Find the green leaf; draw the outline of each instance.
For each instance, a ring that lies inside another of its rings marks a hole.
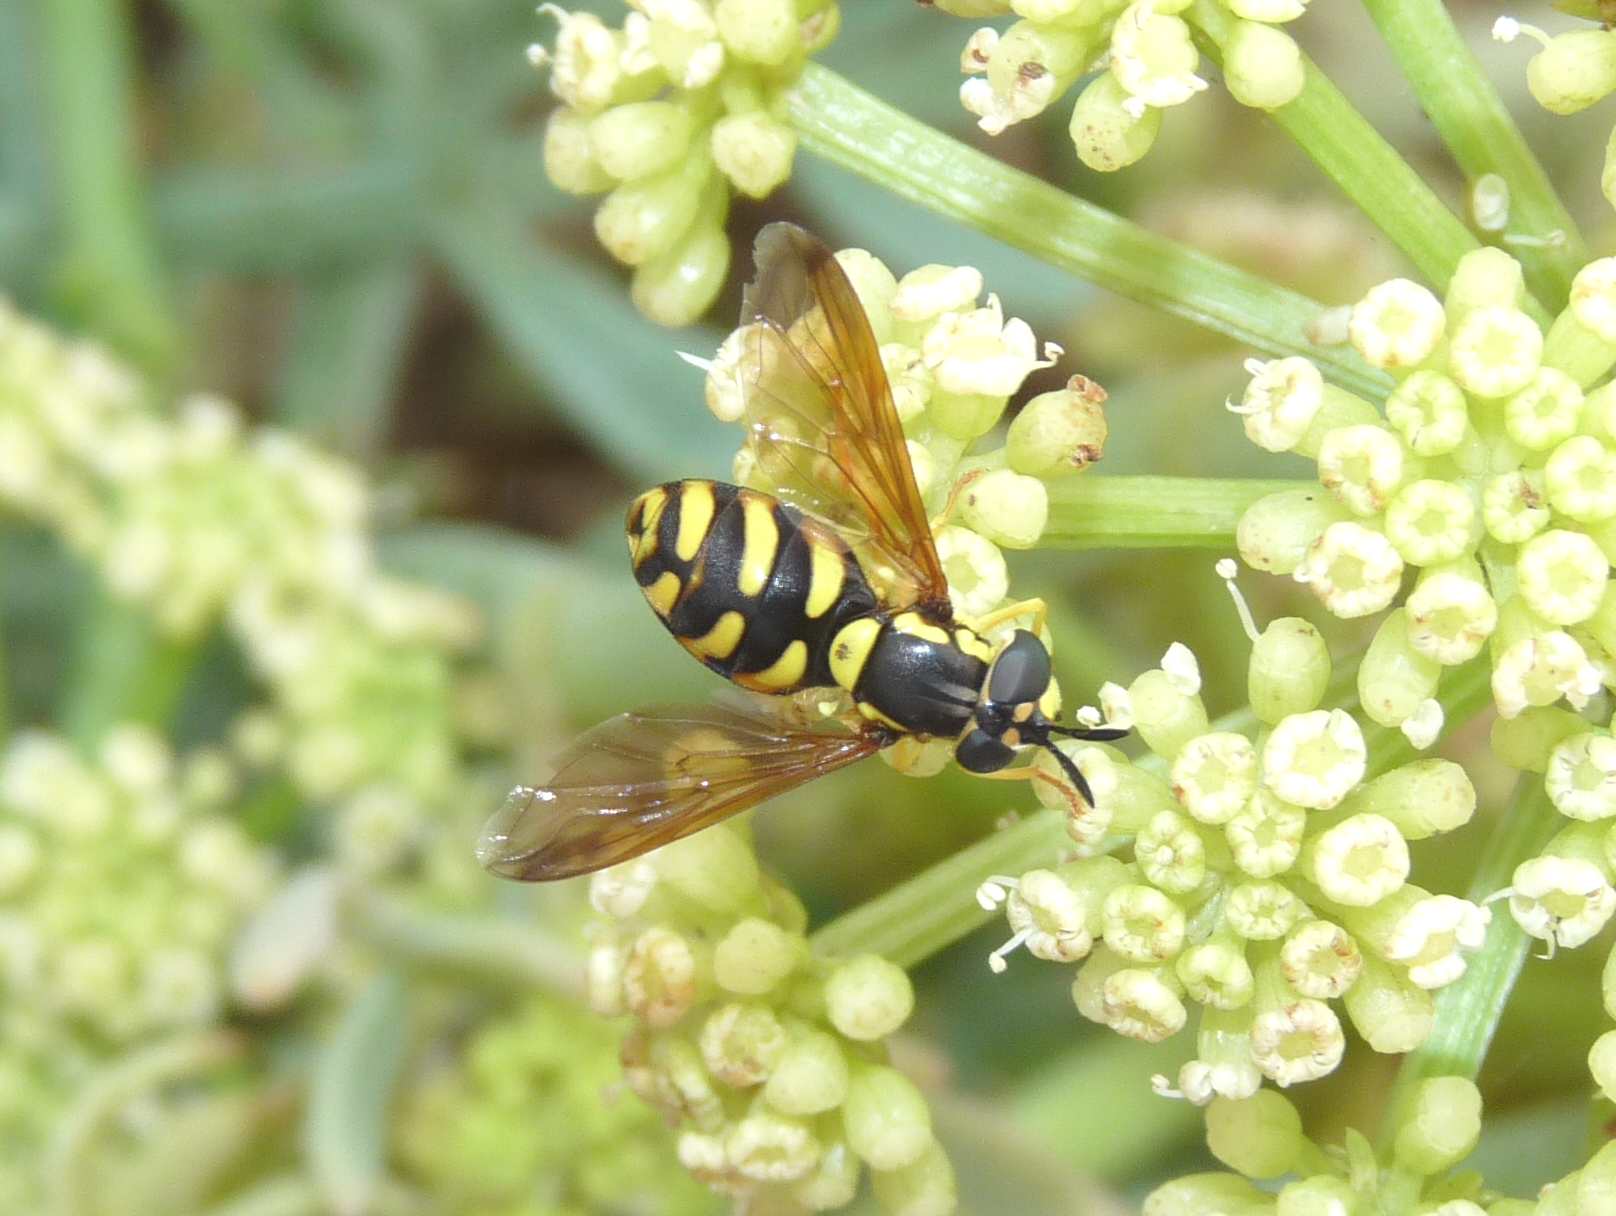
[[[398,974],[381,973],[349,1005],[322,1046],[315,1061],[304,1128],[304,1149],[307,1162],[328,1207],[337,1216],[360,1216],[369,1211],[383,1180],[389,1108],[405,1051],[408,1014],[406,987]]]

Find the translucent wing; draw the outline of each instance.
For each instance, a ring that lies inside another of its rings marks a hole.
[[[477,850],[480,862],[497,875],[527,881],[561,879],[604,868],[681,838],[823,774],[874,753],[889,740],[880,727],[855,732],[835,719],[810,727],[785,720],[779,713],[714,706],[659,707],[621,714],[586,732],[566,750],[550,783],[537,788],[517,787],[485,828]]]
[[[831,250],[793,224],[775,223],[762,230],[756,244],[757,277],[747,290],[741,318],[747,353],[741,364],[749,443],[766,488],[836,526],[853,543],[878,594],[890,608],[924,603],[946,618],[949,594],[875,337],[854,289]]]

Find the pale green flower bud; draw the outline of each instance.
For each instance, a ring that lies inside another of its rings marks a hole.
[[[1516,442],[1533,451],[1546,451],[1573,435],[1577,430],[1584,402],[1584,393],[1576,382],[1564,373],[1548,367],[1538,368],[1527,385],[1506,402],[1504,412],[1505,429]]]
[[[877,1202],[886,1216],[950,1216],[957,1208],[957,1190],[952,1166],[942,1148],[934,1139],[914,1162],[894,1170],[873,1170],[872,1185]]]
[[[1178,1178],[1156,1188],[1144,1201],[1142,1216],[1207,1216],[1211,1213],[1219,1213],[1223,1216],[1260,1216],[1273,1211],[1273,1199],[1244,1178],[1226,1173],[1206,1173]]]
[[[1335,1070],[1344,1052],[1345,1038],[1339,1019],[1327,1003],[1309,998],[1298,998],[1258,1012],[1252,1024],[1252,1056],[1260,1071],[1281,1087],[1319,1078]],[[1259,989],[1259,1005],[1264,1003]]]
[[[748,843],[730,827],[721,827],[698,833],[664,847],[649,855],[649,859],[664,883],[704,908],[717,913],[737,913],[757,896],[759,876],[756,856]]]
[[[1422,479],[1400,489],[1386,507],[1384,526],[1387,536],[1404,560],[1412,564],[1426,566],[1454,560],[1473,550],[1482,536],[1482,519],[1476,503],[1465,486],[1449,481]]]
[[[794,0],[718,0],[713,10],[718,31],[727,48],[736,58],[772,66],[781,65],[800,49],[797,12]]]
[[[848,1145],[875,1170],[894,1170],[914,1164],[933,1142],[930,1115],[923,1096],[913,1083],[893,1068],[881,1066],[862,1066],[852,1073],[842,1111],[842,1119]]]
[[[1006,456],[1010,467],[1020,474],[1053,480],[1080,471],[1101,458],[1108,431],[1103,405],[1104,391],[1083,377],[1073,377],[1064,389],[1038,395],[1028,402],[1010,423],[1006,439]]]
[[[1450,567],[1427,570],[1406,602],[1406,630],[1408,643],[1416,653],[1445,666],[1455,666],[1476,656],[1497,625],[1497,607],[1478,573],[1465,563]]]
[[[1616,1029],[1604,1033],[1595,1042],[1588,1053],[1588,1064],[1590,1072],[1606,1099],[1616,1101]]]
[[[1322,386],[1320,405],[1307,429],[1294,446],[1294,450],[1300,455],[1316,459],[1330,433],[1340,428],[1366,425],[1383,426],[1383,421],[1377,407],[1365,399],[1327,383]]]
[[[1489,480],[1484,487],[1482,505],[1483,524],[1490,535],[1504,544],[1518,544],[1535,535],[1547,526],[1551,517],[1544,474],[1537,470],[1522,470],[1502,474]]]
[[[1317,1175],[1289,1183],[1279,1191],[1275,1216],[1357,1216],[1361,1200],[1348,1180],[1330,1175]]]
[[[1148,2],[1131,4],[1117,20],[1111,39],[1111,71],[1133,99],[1137,113],[1140,106],[1163,107],[1182,104],[1207,87],[1205,81],[1195,74],[1200,60],[1188,25],[1180,18],[1156,11],[1156,6]]]
[[[589,195],[605,192],[615,184],[614,179],[597,158],[590,138],[591,122],[588,116],[572,108],[563,106],[555,110],[546,123],[543,150],[546,175],[556,187],[570,194]]]
[[[1254,643],[1248,669],[1247,691],[1250,703],[1259,720],[1274,725],[1288,715],[1306,712],[1317,706],[1327,687],[1331,670],[1327,644],[1314,626],[1300,618],[1278,618],[1269,624]]]
[[[1600,1213],[1611,1210],[1616,1203],[1616,1144],[1607,1141],[1593,1156],[1579,1173],[1576,1183],[1578,1216],[1590,1213]]]
[[[1518,865],[1512,878],[1509,905],[1512,916],[1526,934],[1572,949],[1598,934],[1616,910],[1616,894],[1602,866],[1588,859],[1547,854]]]
[[[1420,370],[1412,373],[1393,390],[1386,403],[1387,420],[1414,452],[1423,456],[1435,456],[1452,452],[1464,439],[1468,423],[1468,406],[1462,390],[1447,376],[1433,370]]]
[[[711,137],[711,147],[714,163],[739,192],[754,198],[763,198],[783,184],[789,176],[796,148],[796,134],[791,128],[759,110],[724,117],[714,125]]]
[[[854,1040],[869,1041],[884,1038],[903,1024],[913,1010],[914,998],[912,985],[903,969],[877,955],[862,955],[840,964],[832,971],[825,984],[826,1011],[830,1021],[841,1033]]]
[[[658,174],[674,166],[686,153],[695,126],[689,110],[675,102],[647,101],[612,107],[589,122],[589,137],[595,160],[606,173],[620,181],[636,180]]]
[[[1371,365],[1389,370],[1412,368],[1423,362],[1436,351],[1443,337],[1446,319],[1441,302],[1428,289],[1407,279],[1393,279],[1374,286],[1353,308],[1348,334],[1352,344]]]
[[[1307,906],[1286,886],[1272,879],[1242,882],[1230,890],[1225,907],[1225,917],[1228,927],[1241,937],[1253,941],[1278,940],[1310,914]]]
[[[1551,528],[1522,545],[1517,561],[1518,593],[1536,615],[1553,624],[1564,625],[1580,623],[1594,614],[1605,592],[1611,564],[1592,539],[1583,533]]]
[[[1482,1105],[1480,1092],[1470,1080],[1456,1076],[1441,1076],[1419,1081],[1403,1110],[1394,1145],[1395,1158],[1400,1166],[1422,1176],[1437,1175],[1449,1169],[1471,1153],[1480,1135]]]
[[[1071,115],[1068,130],[1078,157],[1085,166],[1098,172],[1114,172],[1138,162],[1152,147],[1159,133],[1162,119],[1160,109],[1134,105],[1132,96],[1111,72],[1098,75],[1082,89]]]
[[[1306,813],[1302,808],[1281,800],[1265,789],[1260,789],[1245,807],[1225,824],[1225,834],[1236,866],[1245,873],[1258,878],[1267,878],[1287,871],[1297,860],[1306,822]]]
[[[1346,518],[1349,513],[1335,498],[1321,490],[1300,489],[1280,492],[1263,497],[1246,509],[1237,524],[1236,543],[1242,560],[1255,569],[1277,574],[1292,574],[1302,567],[1310,549],[1330,525]]]
[[[1358,523],[1348,521],[1329,525],[1308,550],[1295,575],[1305,583],[1333,615],[1346,619],[1373,614],[1388,607],[1398,592],[1404,568],[1403,559],[1386,535]]]
[[[938,530],[934,538],[939,558],[948,581],[952,605],[957,615],[969,618],[985,615],[1005,599],[1008,589],[1008,571],[1002,553],[990,540],[969,529],[950,525]]]
[[[1587,729],[1587,723],[1581,716],[1556,706],[1527,708],[1514,718],[1497,718],[1491,729],[1490,748],[1501,762],[1518,770],[1542,773],[1546,771],[1549,757],[1554,747],[1562,740]]]
[[[660,1028],[674,1025],[693,1007],[701,991],[701,962],[691,942],[668,928],[654,926],[640,934],[630,946],[623,973],[624,997],[631,1012],[647,1025]]]
[[[1104,939],[1108,947],[1121,957],[1134,962],[1153,964],[1171,959],[1182,949],[1186,927],[1184,910],[1167,895],[1153,887],[1132,884],[1116,887],[1107,896],[1101,909]]]
[[[1280,799],[1310,809],[1328,809],[1338,804],[1364,776],[1368,750],[1357,722],[1345,711],[1338,709],[1295,714],[1280,721],[1264,741],[1262,752],[1263,784]]]
[[[831,1211],[847,1206],[856,1196],[859,1177],[859,1161],[845,1143],[839,1139],[823,1147],[818,1162],[811,1172],[791,1186],[790,1196],[809,1211]]]
[[[1592,105],[1616,89],[1616,33],[1606,30],[1575,30],[1555,37],[1529,61],[1527,73],[1528,86],[1536,100],[1547,110],[1562,115],[1575,113]]]
[[[1356,942],[1343,928],[1329,921],[1311,919],[1296,927],[1286,939],[1280,953],[1280,967],[1287,983],[1300,995],[1319,1000],[1327,1000],[1341,996],[1351,987],[1361,973],[1363,962]]]
[[[1616,815],[1616,740],[1603,733],[1583,732],[1560,741],[1550,753],[1544,779],[1545,791],[1557,809],[1569,818],[1587,821],[1608,819]]]
[[[772,1010],[767,1005],[732,1003],[719,1007],[709,1015],[700,1032],[699,1046],[706,1067],[715,1078],[738,1089],[760,1084],[768,1078],[787,1045],[787,1033]]]
[[[1226,823],[1245,806],[1257,788],[1258,765],[1255,747],[1245,736],[1230,732],[1214,732],[1196,736],[1181,747],[1174,759],[1171,770],[1172,791],[1192,817],[1202,823],[1213,825]]]
[[[1406,882],[1411,864],[1406,840],[1391,821],[1380,815],[1361,813],[1351,816],[1305,843],[1300,869],[1332,900],[1349,907],[1367,907],[1390,895]]]
[[[697,217],[710,171],[710,160],[704,155],[692,155],[668,172],[619,186],[605,199],[595,213],[594,226],[597,238],[617,260],[631,266],[640,266],[673,249]]]
[[[1388,431],[1379,425],[1367,424],[1337,428],[1325,434],[1317,456],[1319,482],[1357,515],[1368,516],[1379,513],[1405,478],[1407,470],[1403,445]]]
[[[996,426],[1008,402],[1008,396],[951,392],[939,389],[933,391],[926,419],[940,431],[956,439],[971,441],[981,437]]]
[[[1182,747],[1192,739],[1207,732],[1208,716],[1198,693],[1199,679],[1192,682],[1161,668],[1144,671],[1129,687],[1128,693],[1133,709],[1135,727],[1152,751],[1166,758],[1174,758]]]
[[[1578,435],[1560,444],[1549,457],[1544,470],[1548,497],[1556,511],[1577,522],[1591,523],[1616,517],[1616,455],[1597,439],[1586,435]]]
[[[1434,1018],[1434,1000],[1429,992],[1415,985],[1389,965],[1366,955],[1363,974],[1344,996],[1344,1006],[1354,1026],[1372,1049],[1385,1054],[1405,1053],[1420,1045],[1429,1034]]]
[[[677,327],[694,323],[711,305],[722,287],[729,266],[730,242],[721,224],[698,219],[689,231],[664,253],[640,265],[634,274],[631,285],[631,297],[641,313],[658,324]]]
[[[892,342],[894,330],[892,310],[897,290],[897,281],[889,268],[877,257],[863,249],[851,248],[837,251],[836,258],[839,265],[850,281],[864,309],[878,343]]]
[[[1466,391],[1482,397],[1502,397],[1517,393],[1531,384],[1540,369],[1543,335],[1531,317],[1513,308],[1488,307],[1474,310],[1465,317],[1452,337],[1449,353],[1449,367],[1454,380]],[[1543,447],[1551,446],[1555,440],[1545,439]],[[1529,427],[1523,433],[1534,433]]]
[[[1345,806],[1354,813],[1371,813],[1390,819],[1407,840],[1417,840],[1457,829],[1470,821],[1476,809],[1477,795],[1464,769],[1450,760],[1427,758],[1410,762],[1371,780],[1354,792]]]
[[[1213,1155],[1239,1173],[1254,1179],[1276,1178],[1288,1172],[1309,1146],[1303,1134],[1300,1116],[1289,1101],[1273,1090],[1262,1090],[1247,1099],[1237,1101],[1221,1098],[1214,1100],[1206,1110],[1207,1144]]]
[[[1444,307],[1450,327],[1456,327],[1469,314],[1479,308],[1515,308],[1525,297],[1524,273],[1518,261],[1502,249],[1490,246],[1481,246],[1460,257],[1448,286]]]
[[[714,977],[721,988],[743,995],[761,995],[773,989],[794,970],[804,954],[802,939],[788,933],[772,922],[753,917],[741,920],[728,931],[715,948],[713,960]]]
[[[1236,24],[1222,48],[1225,83],[1234,99],[1246,106],[1268,110],[1276,109],[1295,99],[1301,92],[1305,82],[1305,72],[1300,49],[1289,35],[1273,26],[1252,21],[1241,21]]]
[[[1003,547],[1018,549],[1029,548],[1036,544],[1048,521],[1048,493],[1042,481],[1007,469],[993,469],[970,481],[960,500],[961,514],[966,525]]]
[[[891,313],[894,319],[907,325],[921,325],[949,312],[974,310],[984,286],[982,273],[974,267],[928,264],[910,272],[896,281],[890,301]]]
[[[1399,608],[1387,614],[1376,632],[1360,665],[1357,682],[1362,710],[1373,722],[1395,728],[1415,714],[1422,704],[1436,692],[1442,669],[1441,664],[1415,648],[1410,637],[1406,610]]]
[[[1254,976],[1245,956],[1243,942],[1225,937],[1214,937],[1208,941],[1192,946],[1179,955],[1175,963],[1175,971],[1187,994],[1195,1001],[1219,1010],[1236,1010],[1250,1002],[1254,989]]]
[[[793,1035],[773,1062],[763,1090],[764,1097],[770,1106],[786,1115],[807,1116],[834,1109],[844,1102],[848,1089],[849,1077],[847,1057],[841,1045],[832,1035],[819,1030],[805,1029]]]

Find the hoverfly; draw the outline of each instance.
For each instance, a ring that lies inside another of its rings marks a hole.
[[[850,282],[830,249],[798,227],[778,222],[762,230],[741,319],[751,373],[743,389],[751,452],[775,493],[705,480],[672,481],[641,494],[627,512],[627,538],[634,574],[649,603],[675,638],[707,667],[760,697],[744,709],[716,705],[649,708],[619,715],[586,732],[564,752],[548,785],[516,788],[485,829],[477,854],[498,875],[528,881],[567,878],[623,862],[910,737],[954,740],[954,758],[964,769],[987,776],[1050,777],[1030,767],[1006,767],[1023,747],[1046,747],[1084,800],[1093,798],[1079,769],[1052,741],[1055,735],[1108,741],[1126,732],[1058,725],[1049,654],[1037,635],[1044,605],[1028,600],[970,622],[956,617],[872,328]],[[805,715],[796,693],[823,688],[849,704],[835,716]],[[1022,615],[1033,619],[999,648],[987,641],[987,631]]]

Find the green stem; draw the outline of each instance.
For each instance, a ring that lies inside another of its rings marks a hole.
[[[1420,175],[1379,134],[1311,60],[1304,56],[1305,84],[1298,98],[1270,113],[1272,117],[1359,208],[1387,234],[1433,284],[1445,287],[1460,256],[1478,246],[1478,240],[1435,194]],[[1200,33],[1202,49],[1212,58],[1221,62],[1222,49],[1240,25],[1232,13],[1214,0],[1196,0],[1187,16]]]
[[[1523,265],[1529,286],[1552,307],[1564,304],[1575,271],[1589,258],[1583,237],[1499,95],[1464,42],[1442,0],[1363,0],[1417,96],[1469,181],[1492,172],[1501,176],[1510,188],[1510,232],[1545,241],[1560,233],[1558,244],[1510,245],[1510,251]]]
[[[1340,385],[1373,399],[1385,396],[1389,380],[1363,363],[1350,348],[1314,346],[1305,332],[1326,306],[1141,227],[977,151],[892,108],[822,66],[810,63],[787,96],[787,115],[805,147],[896,194],[970,226],[1110,290],[1184,318],[1270,355],[1306,355]]]
[[[1507,998],[1522,968],[1530,940],[1504,907],[1496,907],[1482,948],[1470,958],[1464,976],[1436,996],[1434,1027],[1424,1043],[1404,1059],[1387,1105],[1381,1133],[1383,1143],[1390,1144],[1408,1099],[1417,1083],[1434,1076],[1460,1076],[1475,1080],[1501,1019]],[[1514,798],[1493,831],[1468,890],[1467,897],[1478,902],[1509,886],[1515,868],[1540,850],[1560,821],[1539,777],[1528,773],[1519,780]]]
[[[1240,516],[1252,503],[1273,493],[1317,484],[1310,482],[1263,479],[1227,479],[1157,476],[1080,476],[1048,482],[1050,515],[1039,547],[1059,549],[1184,547],[1230,548]]]
[[[582,991],[583,961],[571,944],[526,922],[503,917],[445,914],[415,906],[398,898],[371,890],[354,894],[351,910],[358,934],[396,961],[412,967],[478,978],[504,988],[540,989],[577,995]]]
[[[79,646],[61,718],[70,736],[83,750],[93,749],[111,726],[126,722],[165,727],[176,710],[187,679],[199,653],[195,644],[166,637],[157,630],[149,614],[141,607],[118,600],[102,588],[78,634]]]
[[[178,345],[178,330],[160,269],[144,204],[134,121],[132,5],[114,0],[51,0],[41,6],[41,53],[55,164],[55,205],[66,241],[57,286],[65,305],[90,328],[150,372],[161,375],[173,367]]]

